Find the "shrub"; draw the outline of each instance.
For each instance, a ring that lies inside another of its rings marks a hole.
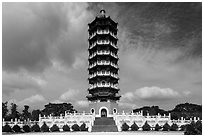
[[[159,126],[158,122],[155,126],[155,131],[158,131],[163,127]]]
[[[139,128],[135,122],[131,125],[131,131],[137,131]]]
[[[59,132],[59,127],[55,124],[49,129],[53,132]]]
[[[170,129],[170,125],[167,123],[166,122],[163,126],[163,131],[169,131]]]
[[[6,125],[2,127],[2,132],[12,132],[12,127],[11,129],[10,124],[9,126],[7,122]]]
[[[41,127],[41,132],[49,132],[49,128],[46,124],[45,121],[44,123]]]
[[[21,130],[20,126],[16,125],[14,125],[12,129],[15,131],[13,132],[21,132]]]
[[[180,127],[180,131],[184,131],[186,127],[186,125],[181,125]]]
[[[151,130],[151,126],[147,123],[147,120],[144,125],[142,127],[143,131],[150,131]]]
[[[174,123],[173,123],[170,128],[171,131],[177,131],[178,129],[178,125]]]
[[[63,127],[63,131],[70,131],[70,127],[68,125],[64,125]]]
[[[200,126],[200,122],[197,123],[196,121],[196,123],[192,121],[191,123],[186,125],[186,132],[185,130],[184,135],[201,135],[202,133],[202,122]]]
[[[23,128],[24,132],[30,132],[31,130],[31,129],[28,125],[24,125]]]
[[[73,126],[72,124],[72,130],[75,131],[80,131],[80,128],[78,124],[74,124]]]
[[[199,121],[197,121],[195,127],[198,131],[199,132],[202,134],[202,123],[199,119]]]
[[[38,124],[37,123],[31,127],[31,131],[36,132],[40,132],[40,128]]]
[[[129,126],[125,123],[123,123],[122,126],[122,131],[128,131],[129,130]]]
[[[88,128],[86,128],[86,124],[84,123],[80,126],[80,130],[83,131],[88,131]]]

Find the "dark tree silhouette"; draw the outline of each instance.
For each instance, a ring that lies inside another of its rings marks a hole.
[[[28,120],[28,117],[30,120],[31,116],[31,113],[28,111],[29,107],[28,105],[24,105],[24,110],[22,112],[22,116],[23,120]]]
[[[8,102],[2,102],[2,118],[5,118],[8,112],[8,106],[7,108]]]

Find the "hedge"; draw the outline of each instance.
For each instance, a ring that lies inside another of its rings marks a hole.
[[[88,131],[88,128],[86,128],[86,124],[84,123],[80,126],[80,130],[83,131]]]
[[[147,120],[144,125],[142,127],[143,131],[150,131],[151,130],[151,126],[147,123]]]
[[[70,127],[67,125],[65,125],[62,127],[63,131],[70,131]]]
[[[31,131],[36,132],[40,132],[40,128],[38,124],[36,123],[34,123],[36,124],[31,127]]]
[[[80,131],[80,128],[78,124],[74,124],[73,126],[72,124],[72,130],[75,131]]]
[[[170,128],[171,131],[177,131],[178,129],[178,125],[174,123],[173,123]]]
[[[51,132],[59,132],[59,128],[55,123],[50,129]]]
[[[31,132],[31,128],[27,125],[24,125],[23,128],[24,132]]]
[[[163,126],[163,131],[169,131],[170,129],[170,125],[167,123],[166,122]]]
[[[158,131],[163,127],[159,126],[158,122],[155,126],[155,131]]]
[[[131,127],[131,131],[136,131],[140,128],[138,126],[135,122],[131,125],[130,129]]]
[[[7,122],[6,125],[2,127],[2,132],[12,132],[12,129],[10,125],[9,126]]]
[[[46,124],[45,121],[44,123],[41,127],[41,132],[49,132],[49,128]]]
[[[12,129],[13,129],[14,132],[21,132],[21,130],[20,126],[16,125],[14,125]]]
[[[129,126],[125,123],[123,123],[122,126],[122,131],[128,131],[129,130]]]
[[[191,123],[186,125],[186,129],[184,133],[184,135],[202,135],[202,123],[199,121],[196,122],[196,123],[192,121]]]

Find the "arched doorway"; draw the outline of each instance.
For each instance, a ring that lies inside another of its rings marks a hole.
[[[107,117],[107,110],[103,108],[102,110],[101,108],[101,117]]]

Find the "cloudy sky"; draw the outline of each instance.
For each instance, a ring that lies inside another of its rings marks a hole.
[[[92,21],[99,12],[102,6],[106,11],[107,15],[110,15],[112,19],[119,23],[118,41],[119,53],[119,65],[120,69],[119,73],[120,79],[119,83],[121,99],[119,103],[120,108],[129,111],[133,108],[149,105],[158,105],[165,110],[172,109],[176,104],[187,102],[201,104],[202,100],[202,64],[202,4],[200,3],[3,3],[2,24],[3,22],[2,31],[2,93],[3,101],[16,102],[19,106],[19,110],[25,104],[29,105],[31,109],[42,108],[49,102],[71,102],[77,110],[82,111],[88,109],[88,103],[86,99],[88,84],[88,73],[87,69],[88,65],[88,40],[88,23]]]

